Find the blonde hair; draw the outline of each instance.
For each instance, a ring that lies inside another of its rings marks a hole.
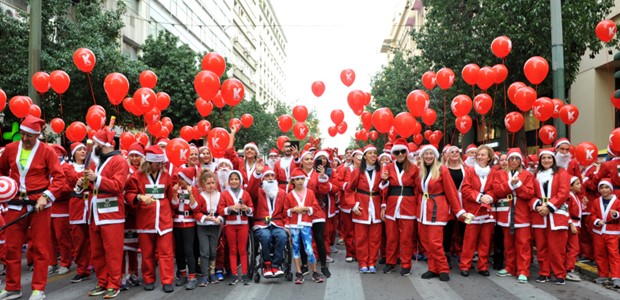
[[[202,188],[207,181],[208,179],[213,178],[217,183],[217,178],[215,174],[208,169],[202,169],[198,177],[198,185]]]
[[[430,170],[430,176],[433,180],[438,178],[440,173],[440,170],[442,166],[441,162],[439,161],[437,157],[435,157],[435,159],[432,164]],[[422,160],[419,172],[419,177],[423,182],[425,179],[427,174],[426,173],[426,166],[423,157],[424,153],[428,151],[432,151],[430,148],[423,153],[421,154]]]
[[[460,152],[460,148],[457,146],[452,146],[448,148],[446,155],[445,154],[446,160],[441,162],[443,163],[441,164],[448,166],[450,158],[449,156],[450,154],[449,152],[454,148],[459,151],[458,160],[459,165],[461,165],[461,167],[464,163]],[[442,157],[443,159],[443,156]]]

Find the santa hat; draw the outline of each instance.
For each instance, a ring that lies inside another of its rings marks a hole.
[[[528,160],[528,162],[533,162],[531,163],[537,164],[538,160],[538,156],[536,154],[532,154],[527,156]]]
[[[317,151],[314,156],[314,160],[316,160],[318,157],[323,156],[329,161],[331,160],[330,157],[330,151],[329,149],[325,149],[323,150]]]
[[[179,178],[181,178],[191,185],[193,185],[195,181],[196,173],[196,168],[194,167],[187,167],[179,170],[178,175]]]
[[[105,127],[97,131],[93,137],[93,140],[103,146],[108,147],[113,147],[115,146],[114,135],[115,137],[115,132],[108,129],[108,127]]]
[[[598,184],[598,188],[599,188],[603,185],[605,185],[609,186],[612,190],[614,189],[610,178],[604,178],[600,180]]]
[[[378,156],[379,161],[382,157],[386,157],[389,158],[390,161],[393,161],[392,155],[388,153],[384,153],[386,152],[382,153]]]
[[[439,153],[437,149],[434,145],[430,144],[426,144],[421,147],[419,151],[420,155],[422,155],[428,150],[434,151],[433,152],[436,158],[438,158],[440,157]]]
[[[240,187],[243,187],[243,176],[242,176],[240,171],[236,170],[232,170],[228,175],[228,181],[230,181],[230,179],[233,174],[237,174],[239,178],[240,182]]]
[[[218,167],[223,163],[228,165],[231,169],[233,168],[233,164],[232,163],[229,159],[223,158],[219,158],[218,161]]]
[[[133,142],[135,143],[132,143],[128,150],[129,150],[128,155],[132,155],[132,154],[141,156],[142,157],[146,156],[145,155],[145,151],[144,147],[141,143],[137,142]]]
[[[500,157],[502,153],[499,151],[495,151],[494,154],[495,158],[499,159],[499,157]]]
[[[507,158],[508,160],[512,157],[518,157],[523,163],[523,156],[521,151],[520,148],[509,148],[508,150],[508,154]]]
[[[554,149],[550,148],[543,148],[539,150],[538,157],[540,158],[542,155],[547,154],[552,155],[550,156],[554,157]]]
[[[391,148],[392,153],[394,151],[406,150],[408,154],[409,150],[408,145],[406,140],[404,138],[400,138],[396,140]]]
[[[265,165],[263,170],[261,178],[265,178],[263,177],[269,174],[273,174],[275,175],[274,169],[273,171],[268,165]]]
[[[86,148],[86,147],[83,143],[79,142],[75,142],[70,145],[71,155],[72,156],[74,156],[76,151],[81,148]]]
[[[41,119],[31,115],[29,115],[24,118],[20,125],[20,130],[22,130],[28,133],[33,134],[40,134],[42,129],[45,125],[45,121]]]
[[[311,152],[317,151],[315,150],[317,149],[313,146],[309,146],[309,148],[307,150]]]
[[[561,138],[557,140],[556,141],[554,145],[554,148],[557,149],[560,145],[565,144],[566,144],[570,146],[570,141],[566,138]]]
[[[300,168],[296,168],[292,171],[291,176],[291,180],[298,178],[306,178],[307,176],[305,172]]]
[[[609,147],[609,144],[607,147],[608,154],[613,157],[618,157],[618,153]]]
[[[245,150],[249,148],[253,149],[256,153],[257,157],[259,155],[259,151],[257,146],[256,143],[252,142],[248,142],[250,143],[245,144],[244,149],[244,153],[245,151]]]
[[[469,144],[471,145],[468,145],[465,152],[467,153],[468,152],[472,150],[477,150],[478,147],[474,144]]]
[[[369,144],[365,146],[363,150],[363,154],[364,156],[367,152],[371,151],[375,151],[377,150],[376,147],[371,144]]]
[[[442,152],[442,154],[444,154],[449,151],[449,149],[453,146],[449,144],[446,144],[443,149]]]
[[[55,151],[58,156],[66,156],[67,154],[66,150],[61,145],[57,144],[52,144],[51,146]]]
[[[360,149],[355,149],[352,153],[352,157],[355,157],[357,155],[363,155],[363,151]]]
[[[391,151],[393,147],[393,143],[389,142],[385,144],[383,148],[383,152],[386,153],[392,152]]]
[[[312,153],[308,150],[303,150],[300,155],[299,158],[300,160],[304,160],[302,159],[307,155],[313,156],[312,155]]]
[[[198,148],[194,143],[190,143],[189,146],[190,150],[192,149],[196,149],[194,150],[198,151]]]
[[[269,153],[269,156],[273,155],[278,156],[279,154],[278,150],[276,148],[272,148]]]
[[[169,139],[165,137],[161,137],[157,139],[157,145],[161,146],[159,147],[164,147],[168,145]]]
[[[574,182],[579,180],[580,179],[576,176],[572,176],[570,180],[570,183],[571,185],[575,183]]]
[[[160,146],[156,145],[153,145],[145,149],[146,154],[145,159],[148,162],[152,162],[159,163],[159,162],[163,163],[165,160],[165,155],[163,151]]]

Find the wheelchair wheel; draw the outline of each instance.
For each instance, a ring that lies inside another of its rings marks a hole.
[[[292,246],[291,236],[289,234],[288,237],[288,241],[286,244],[286,248],[284,253],[283,262],[284,271],[286,280],[288,281],[292,281],[293,279],[293,271]]]
[[[255,261],[256,253],[254,235],[252,230],[250,227],[249,232],[247,245],[248,271],[247,277],[252,278],[256,271],[256,265]]]
[[[260,274],[258,273],[260,272],[255,272],[253,276],[253,279],[255,283],[259,283],[261,278]]]
[[[289,271],[288,275],[287,273],[286,276],[286,280],[288,281],[292,281],[293,279],[293,274]]]

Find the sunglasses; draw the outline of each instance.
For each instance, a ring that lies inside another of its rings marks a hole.
[[[519,157],[513,156],[508,159],[510,161],[514,161],[521,160]]]
[[[395,156],[399,155],[406,154],[407,151],[404,149],[400,149],[402,150],[398,150],[392,151],[392,154]]]

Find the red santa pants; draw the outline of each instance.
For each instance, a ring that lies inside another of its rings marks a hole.
[[[598,276],[608,278],[620,278],[620,264],[619,241],[620,236],[605,234],[601,235],[597,234],[593,234],[595,256],[598,267]]]
[[[493,234],[495,223],[484,223],[482,224],[468,224],[465,230],[461,255],[461,260],[459,266],[460,270],[469,270],[472,264],[472,260],[475,252],[477,249],[479,258],[478,260],[477,267],[478,271],[488,270],[488,259],[491,241]]]
[[[50,235],[50,216],[51,212],[49,208],[42,211],[33,213],[28,217],[7,228],[6,230],[6,283],[5,290],[10,291],[21,290],[21,269],[22,249],[28,228],[31,227],[32,249],[34,268],[31,286],[33,290],[45,290],[48,274],[49,251],[51,242]],[[13,210],[9,209],[5,215],[6,222],[8,223],[25,213],[28,210],[24,207],[21,211]]]
[[[60,265],[67,268],[71,266],[72,260],[72,243],[70,234],[69,223],[69,217],[51,217],[51,226],[53,231],[53,235],[52,235],[54,239],[52,244],[57,245],[52,249],[51,256],[51,262],[54,262],[50,265],[57,265],[56,254],[56,250],[59,249],[61,258],[60,259]]]
[[[360,268],[373,266],[377,266],[378,255],[381,242],[382,228],[382,223],[368,224],[354,223],[355,231],[356,257]]]
[[[332,217],[326,219],[326,226],[324,234],[325,246],[326,244],[326,249],[329,253],[330,246],[334,244],[335,244],[335,239],[336,233],[338,226],[338,214],[337,214]]]
[[[411,219],[403,219],[397,218],[393,220],[386,218],[385,220],[386,234],[386,264],[396,265],[398,255],[400,257],[402,268],[411,268],[412,264],[411,261],[413,254],[413,250],[414,224],[415,220]]]
[[[569,230],[568,234],[566,254],[565,269],[569,271],[574,270],[577,257],[579,254],[580,247],[579,238],[579,231],[581,231],[581,227],[576,227],[578,231],[575,235]]]
[[[109,289],[119,289],[121,284],[121,266],[123,250],[123,239],[124,223],[102,225],[98,226],[91,220],[89,235],[91,246],[91,262],[94,268],[98,281],[97,285]]]
[[[593,243],[594,245],[592,227],[590,219],[590,215],[582,215],[581,230],[580,228],[579,237],[580,251],[582,255],[586,258],[590,260],[594,260],[594,254]]]
[[[154,283],[156,278],[155,271],[156,267],[155,262],[157,258],[159,268],[161,284],[164,285],[169,284],[173,284],[174,278],[174,257],[173,236],[171,232],[162,235],[155,233],[138,233],[139,246],[142,251],[142,265],[143,281],[148,284]]]
[[[242,225],[226,225],[224,230],[229,248],[229,259],[231,271],[233,276],[239,275],[235,273],[237,273],[238,259],[240,260],[242,268],[242,273],[247,275],[248,269],[248,260],[247,245],[249,233],[249,225],[246,224]]]
[[[6,244],[5,246],[6,240],[6,231],[0,231],[0,263],[4,264],[5,263],[6,253]],[[3,216],[0,213],[0,227],[4,226],[6,224]]]
[[[421,242],[425,249],[427,257],[429,271],[437,274],[442,273],[449,273],[449,268],[443,246],[443,226],[435,225],[425,225],[421,223],[418,223],[419,234]]]
[[[216,269],[220,270],[224,270],[225,268],[226,254],[227,247],[227,243],[225,231],[222,231],[219,238],[218,244],[216,248]]]
[[[345,256],[355,258],[356,254],[355,249],[355,227],[352,221],[352,217],[351,213],[341,213],[342,218],[341,218],[344,235],[340,235],[343,239],[345,244],[346,254]]]
[[[90,272],[88,269],[90,262],[90,252],[89,231],[88,224],[71,224],[69,228],[71,233],[73,252],[74,259],[77,265],[77,274],[82,275],[89,276]]]
[[[502,227],[504,235],[504,254],[505,268],[508,272],[510,274],[517,276],[522,274],[529,278],[530,273],[531,251],[531,228],[529,227],[517,228],[514,229],[514,234],[511,236],[509,227]]]
[[[548,227],[546,228],[534,228],[534,238],[537,251],[537,257],[540,268],[539,273],[540,276],[550,276],[552,270],[555,277],[559,279],[564,279],[566,274],[565,262],[566,258],[566,246],[568,238],[568,230],[552,230]]]

